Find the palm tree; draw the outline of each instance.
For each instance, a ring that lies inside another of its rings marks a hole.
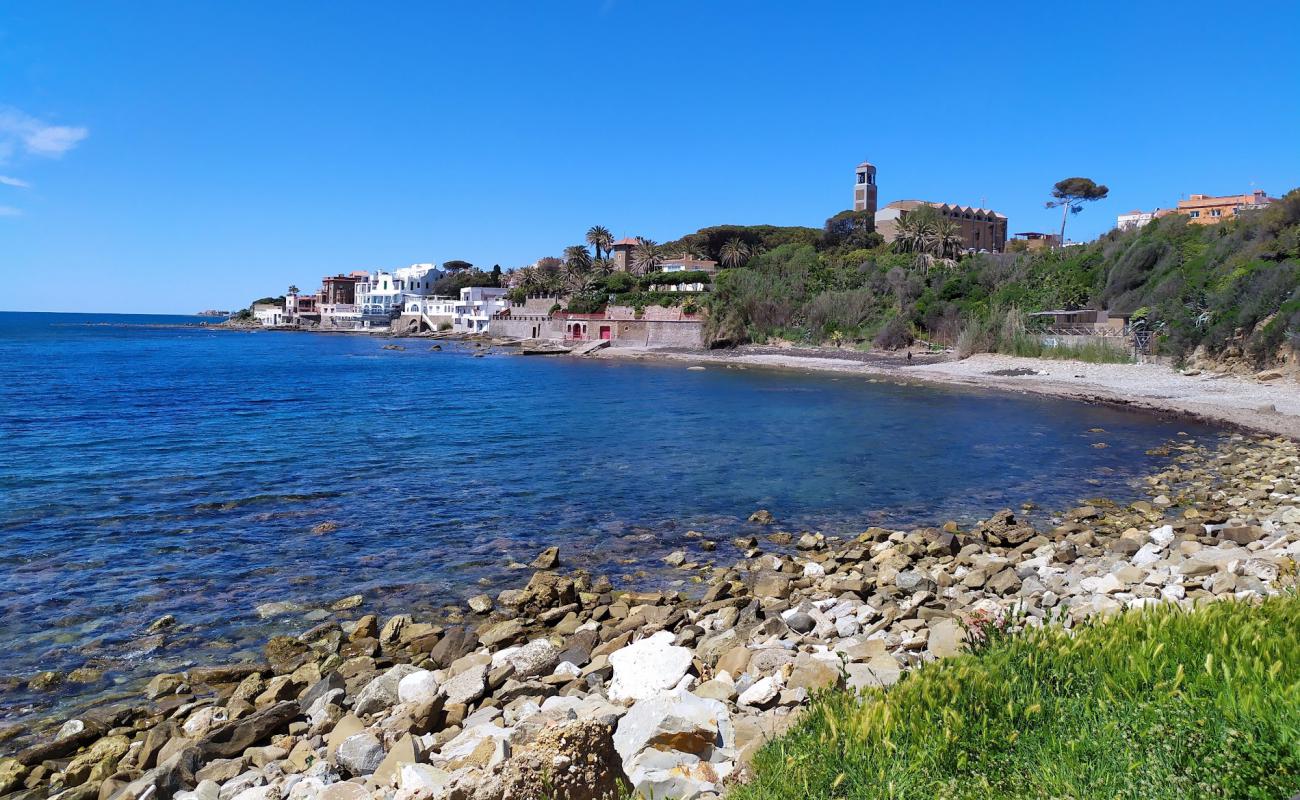
[[[925,241],[925,227],[921,218],[914,215],[904,215],[898,219],[895,225],[895,237],[892,245],[894,250],[901,253],[918,252],[924,249]]]
[[[603,277],[609,276],[615,271],[616,267],[614,260],[608,257],[600,258],[592,262],[592,270],[594,274]]]
[[[572,291],[579,291],[585,283],[585,277],[590,270],[592,265],[591,253],[582,245],[574,245],[564,249],[564,269],[568,288]]]
[[[299,288],[295,285],[290,285],[288,288],[288,294],[293,295],[299,294]]]
[[[599,260],[602,256],[602,250],[607,256],[612,246],[613,239],[611,232],[605,227],[597,225],[590,228],[586,233],[585,238],[586,242],[594,248],[596,259]]]
[[[686,241],[682,247],[682,255],[689,258],[702,260],[708,258],[707,251],[701,242],[692,239]]]
[[[637,243],[632,252],[632,267],[637,274],[644,275],[656,271],[663,258],[660,246],[654,241],[637,236]]]
[[[731,268],[736,268],[745,264],[750,256],[750,248],[740,238],[731,238],[720,248],[720,259],[724,267]]]
[[[943,258],[958,259],[965,249],[965,242],[959,225],[954,220],[941,220],[936,227],[936,239],[938,246],[938,255]]]
[[[563,260],[565,266],[568,270],[581,273],[585,273],[590,267],[592,263],[591,254],[584,245],[574,245],[565,248]]]

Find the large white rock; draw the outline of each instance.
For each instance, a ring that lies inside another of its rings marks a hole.
[[[760,679],[740,694],[737,700],[737,705],[759,708],[765,708],[775,702],[783,685],[778,673]]]
[[[433,672],[422,669],[402,677],[398,685],[398,700],[402,703],[408,703],[421,704],[433,701],[437,697],[440,687],[439,683]]]
[[[412,763],[403,765],[399,768],[397,783],[399,789],[417,792],[438,793],[446,786],[450,779],[450,773],[428,764]]]
[[[700,697],[683,690],[662,693],[634,704],[619,721],[613,739],[615,748],[626,765],[637,755],[648,748],[688,753],[707,761],[726,758],[734,744],[734,734],[726,705],[717,700]]]
[[[1157,562],[1163,557],[1161,547],[1155,543],[1148,543],[1143,545],[1131,559],[1131,563],[1138,567],[1148,566]]]
[[[622,648],[609,656],[609,661],[613,668],[613,676],[609,690],[609,698],[617,702],[629,700],[639,701],[675,687],[685,675],[691,664],[693,656],[689,649],[672,645],[674,635],[667,631],[660,631],[652,635]]]
[[[514,732],[514,728],[506,728],[488,723],[469,727],[458,734],[444,745],[435,757],[429,760],[439,766],[468,757],[486,740],[501,742],[508,741]]]
[[[677,751],[661,751],[651,748],[642,752],[624,765],[624,771],[632,784],[637,797],[658,798],[681,798],[690,799],[704,796],[713,797],[724,791],[723,782],[735,769],[734,762],[726,760],[715,762],[705,761],[694,755]]]
[[[620,720],[614,736],[614,747],[623,761],[624,770],[639,797],[693,798],[705,793],[722,791],[722,781],[734,771],[734,735],[726,705],[717,700],[697,696],[683,690],[676,690],[637,702]]]
[[[347,738],[339,746],[334,759],[353,776],[371,775],[384,760],[385,752],[379,739],[373,733],[363,732]]]
[[[1149,535],[1152,543],[1163,549],[1171,544],[1175,537],[1172,526],[1166,525],[1151,531]]]

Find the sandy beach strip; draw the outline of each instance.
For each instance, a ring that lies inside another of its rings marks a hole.
[[[1286,377],[1268,382],[1219,373],[1185,375],[1164,364],[1104,364],[983,354],[960,360],[928,356],[916,358],[911,364],[896,355],[799,348],[743,347],[728,351],[651,350],[635,348],[609,348],[596,352],[596,357],[679,361],[703,365],[731,365],[792,370],[854,374],[890,380],[1026,393],[1117,405],[1182,416],[1248,430],[1300,440],[1300,383]]]

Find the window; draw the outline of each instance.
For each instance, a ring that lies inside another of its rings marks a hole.
[[[1209,212],[1211,217],[1221,217],[1221,209],[1213,209]]]
[[[1190,218],[1200,218],[1200,210],[1194,210],[1189,213]]]
[[[866,173],[860,172],[857,175],[857,184],[866,184]]]

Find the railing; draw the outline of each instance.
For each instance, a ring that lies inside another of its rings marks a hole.
[[[1127,338],[1131,333],[1129,327],[1117,328],[1102,324],[1082,323],[1078,324],[1072,324],[1050,325],[1038,331],[1045,335],[1070,336],[1089,336],[1109,338]]]

